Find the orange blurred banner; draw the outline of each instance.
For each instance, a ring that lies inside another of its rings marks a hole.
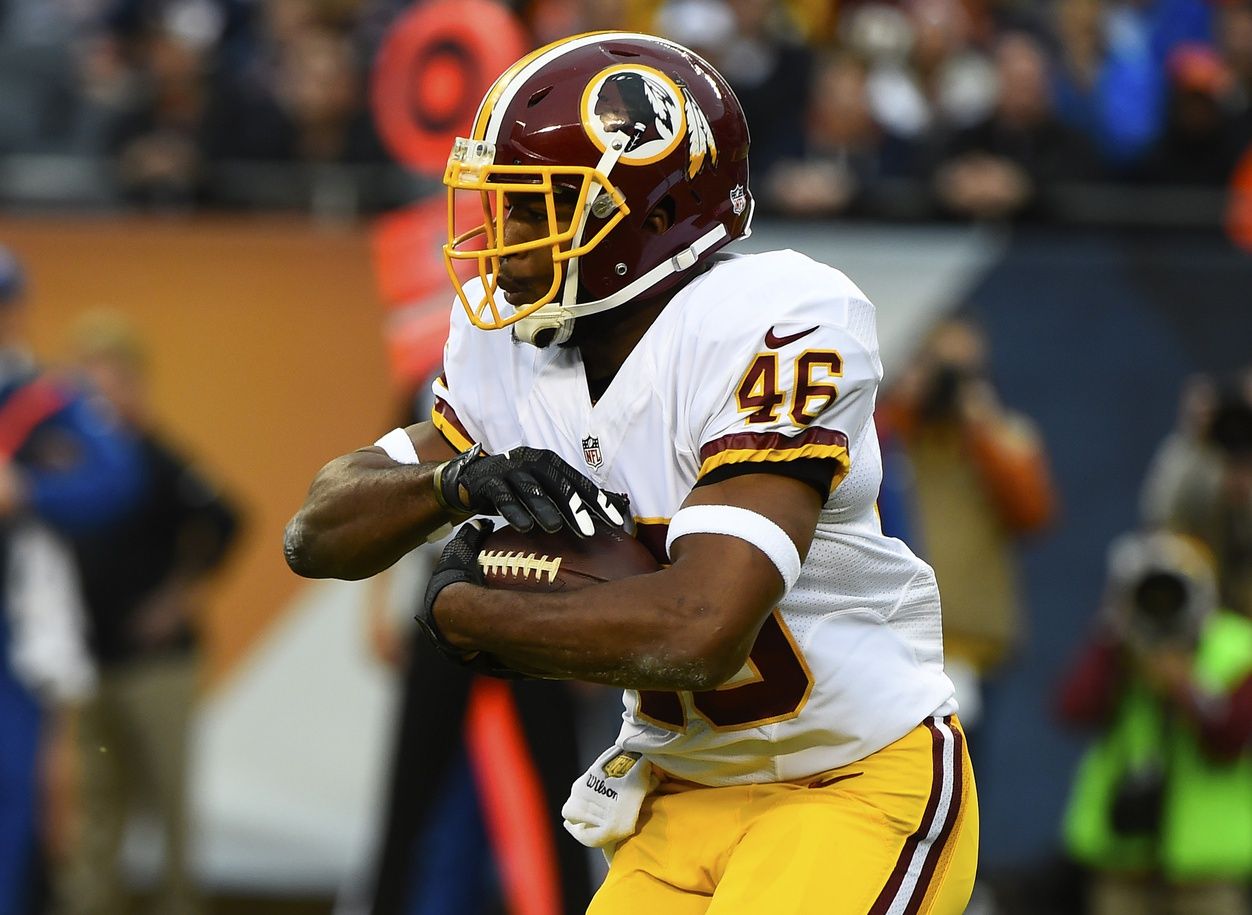
[[[434,0],[416,5],[395,22],[379,53],[374,70],[372,100],[375,120],[385,145],[398,161],[418,171],[442,174],[452,143],[458,135],[466,135],[481,99],[496,77],[528,50],[528,39],[524,28],[512,12],[494,0]]]
[[[416,5],[396,21],[380,52],[373,77],[372,104],[380,135],[395,159],[419,172],[442,174],[455,137],[467,134],[480,101],[496,77],[528,50],[528,38],[521,24],[507,8],[492,0],[434,0]],[[437,195],[377,220],[373,233],[374,263],[380,294],[388,312],[384,334],[392,380],[407,394],[438,371],[447,334],[451,293],[441,248],[447,236],[448,214],[445,196]],[[476,223],[481,217],[477,202],[471,201],[473,212],[458,213],[458,222]]]
[[[376,221],[372,233],[373,261],[380,294],[387,310],[384,334],[391,376],[401,391],[407,394],[436,374],[442,363],[442,349],[447,336],[452,292],[441,249],[447,237],[448,203],[444,195],[435,195],[409,208],[385,215]],[[457,222],[481,221],[479,201],[463,197],[458,202]],[[463,261],[458,272],[472,271],[474,265]]]

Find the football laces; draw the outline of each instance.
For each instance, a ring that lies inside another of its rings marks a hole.
[[[478,557],[478,563],[484,574],[506,575],[515,577],[519,575],[527,581],[534,572],[537,581],[541,579],[547,573],[549,583],[554,582],[562,562],[562,556],[551,557],[531,552],[488,550],[480,553]]]

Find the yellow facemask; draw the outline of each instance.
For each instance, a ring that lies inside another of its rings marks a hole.
[[[450,155],[443,181],[448,190],[448,241],[443,247],[446,268],[460,301],[474,327],[491,330],[508,327],[557,301],[574,260],[594,249],[630,211],[622,194],[599,168],[580,166],[526,166],[494,164],[495,145],[481,141],[458,138]],[[554,267],[550,289],[533,302],[502,312],[495,299],[501,257],[549,247]],[[548,228],[545,237],[510,245],[504,244],[505,198],[507,194],[542,195],[545,200]],[[458,231],[456,220],[458,192],[476,194],[481,208],[482,222],[466,231]],[[554,192],[559,183],[561,189],[578,188],[573,217],[564,229],[558,220]],[[483,293],[474,303],[455,269],[459,262],[476,263],[478,277],[482,280]],[[582,238],[590,214],[606,220],[591,239]]]

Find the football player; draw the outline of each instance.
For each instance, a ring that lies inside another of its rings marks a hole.
[[[612,859],[591,913],[960,913],[972,891],[979,820],[972,773],[942,657],[939,595],[931,569],[881,530],[874,507],[882,472],[872,414],[881,374],[873,306],[844,274],[789,250],[745,256],[722,250],[749,232],[748,130],[733,91],[707,62],[679,45],[647,35],[609,32],[566,38],[523,57],[495,82],[448,162],[450,237],[444,251],[457,296],[432,418],[326,464],[286,533],[287,562],[306,576],[361,578],[381,570],[452,522],[495,514],[516,528],[593,533],[597,524],[631,524],[666,567],[573,593],[525,594],[482,588],[475,558],[491,526],[471,522],[451,541],[433,575],[419,622],[450,657],[486,670],[579,679],[624,687],[625,717],[618,741],[576,783],[563,812],[569,832]],[[458,227],[461,194],[481,204],[481,219]]]

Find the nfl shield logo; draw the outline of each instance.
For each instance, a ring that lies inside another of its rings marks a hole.
[[[747,205],[746,192],[744,186],[740,185],[735,185],[730,192],[730,200],[732,204],[733,213],[738,216],[743,212]]]
[[[594,436],[588,436],[582,440],[582,444],[585,461],[591,469],[598,469],[602,466],[603,460],[603,456],[598,438]]]

